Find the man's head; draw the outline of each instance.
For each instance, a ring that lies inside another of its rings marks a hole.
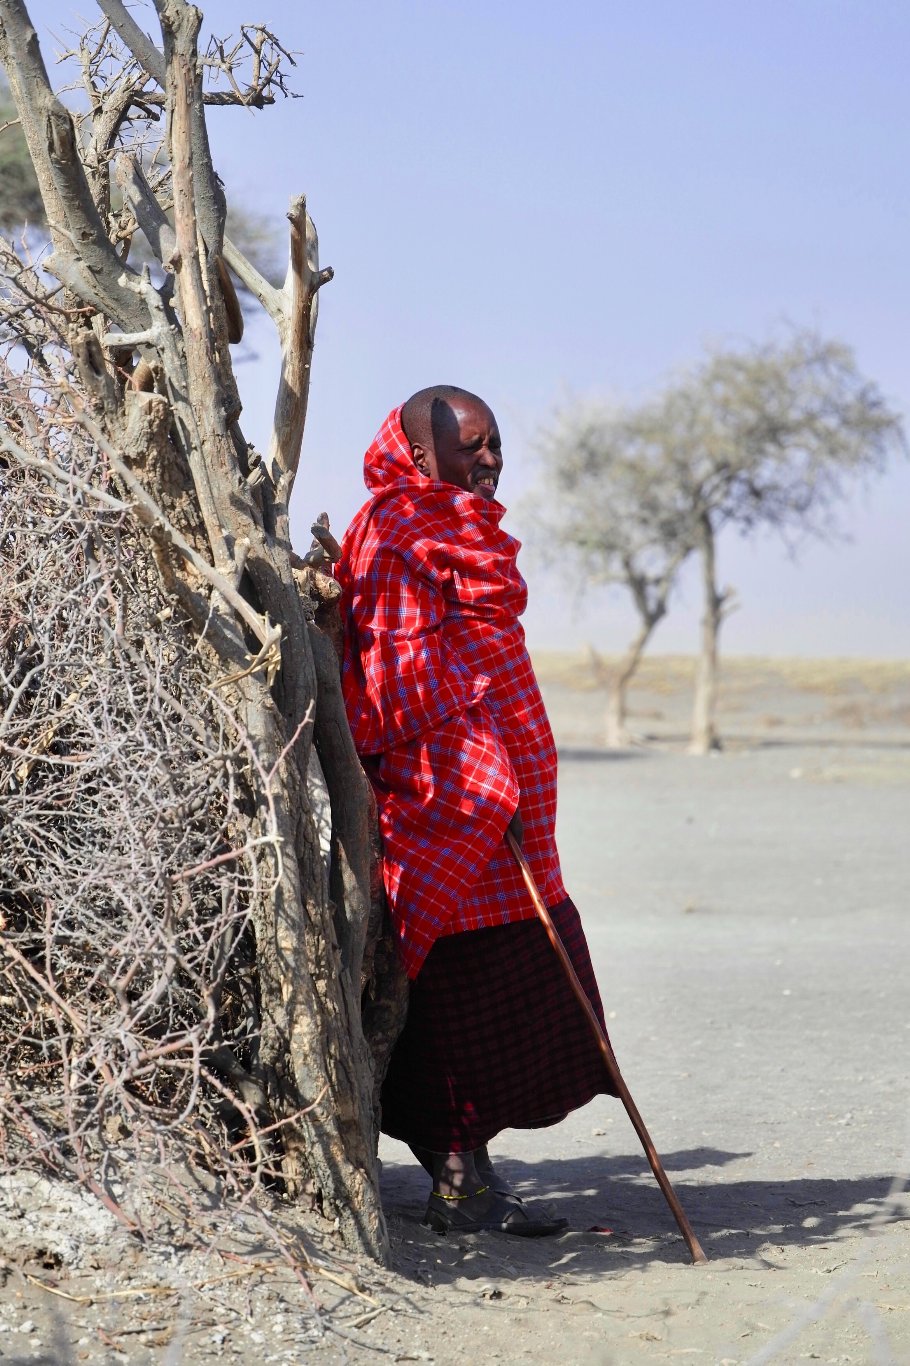
[[[413,395],[404,405],[401,415],[402,425],[411,447],[415,465],[426,476],[479,495],[489,500],[494,499],[503,463],[499,430],[493,412],[478,396],[457,387],[444,385],[424,389]]]

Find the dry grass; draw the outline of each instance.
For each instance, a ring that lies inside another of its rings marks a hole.
[[[861,693],[881,698],[910,688],[910,662],[844,658],[822,659],[778,658],[755,656],[727,656],[722,661],[723,692],[789,690],[835,698]],[[694,682],[696,661],[694,656],[674,655],[652,655],[643,660],[633,685],[636,690],[664,695],[690,690]],[[534,664],[540,682],[560,685],[579,692],[597,692],[600,686],[589,658],[584,652],[535,651]],[[616,662],[616,656],[604,655],[603,660],[609,666]]]

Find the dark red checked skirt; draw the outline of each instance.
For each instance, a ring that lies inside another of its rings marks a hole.
[[[410,1144],[439,1152],[471,1151],[485,1144],[505,1127],[530,1128],[552,1125],[599,1093],[616,1094],[592,1032],[542,924],[536,919],[443,937],[434,944],[416,980],[411,983],[407,1022],[393,1054],[381,1097],[383,1131]],[[579,978],[603,1025],[603,1010],[580,917],[568,898],[550,912]]]

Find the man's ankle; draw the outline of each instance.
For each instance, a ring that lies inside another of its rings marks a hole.
[[[477,1172],[473,1151],[440,1155],[434,1166],[434,1192],[448,1199],[467,1198],[480,1193],[487,1184]]]

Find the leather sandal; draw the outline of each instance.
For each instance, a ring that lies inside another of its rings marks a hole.
[[[496,1193],[496,1198],[487,1207],[483,1214],[475,1217],[466,1209],[460,1200],[457,1205],[434,1192],[430,1195],[423,1223],[438,1233],[468,1233],[495,1231],[521,1237],[537,1237],[552,1236],[561,1232],[569,1225],[567,1219],[533,1219],[524,1205],[514,1203],[517,1197],[507,1198]]]

